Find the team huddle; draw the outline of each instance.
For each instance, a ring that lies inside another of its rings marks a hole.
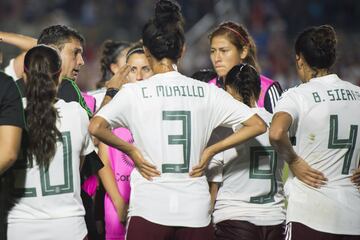
[[[20,47],[24,52],[12,60],[0,76],[0,239],[38,239],[177,240],[240,240],[360,240],[360,137],[357,132],[360,121],[360,88],[340,78],[330,71],[336,60],[337,37],[334,28],[328,25],[310,27],[299,34],[294,44],[296,68],[301,84],[283,92],[279,83],[261,74],[257,60],[255,42],[245,27],[234,22],[222,22],[209,34],[210,46],[210,57],[214,70],[202,70],[189,77],[180,73],[176,67],[185,50],[184,22],[180,6],[173,0],[158,0],[155,6],[155,14],[143,27],[140,41],[133,43],[111,40],[104,41],[101,62],[101,79],[93,91],[82,93],[76,83],[81,66],[85,64],[82,57],[84,37],[72,28],[62,25],[49,26],[43,30],[37,39],[16,34],[0,32],[1,41]],[[99,205],[104,230],[98,227],[94,210]]]

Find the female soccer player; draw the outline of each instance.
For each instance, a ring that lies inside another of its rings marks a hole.
[[[11,209],[8,219],[8,239],[85,239],[87,232],[84,217],[85,212],[80,196],[80,173],[81,159],[85,156],[94,151],[90,136],[87,130],[89,120],[86,111],[76,102],[67,103],[56,98],[57,90],[61,68],[61,59],[58,53],[54,48],[43,45],[38,45],[28,51],[25,56],[24,67],[27,83],[26,92],[27,104],[26,111],[27,135],[25,156],[20,157],[15,167],[15,186],[20,197],[15,206]]]
[[[92,134],[104,142],[121,150],[130,156],[137,168],[131,174],[131,196],[129,210],[130,217],[127,235],[127,240],[140,239],[156,240],[167,239],[180,239],[195,240],[213,239],[213,230],[210,221],[210,197],[208,185],[205,177],[201,175],[211,157],[217,153],[265,132],[267,125],[245,105],[235,100],[224,91],[214,86],[189,78],[174,70],[174,65],[181,56],[184,49],[184,36],[182,15],[178,4],[169,0],[161,0],[156,3],[155,12],[155,17],[144,26],[142,36],[146,56],[154,73],[148,80],[124,85],[114,99],[101,109],[91,123],[89,128]],[[242,123],[243,127],[227,138],[205,149],[208,140],[213,129],[219,125],[233,125],[237,126]],[[130,144],[114,136],[109,127],[126,127],[132,132],[136,145]]]
[[[213,214],[213,220],[216,225],[216,239],[221,240],[225,239],[248,240],[280,240],[285,238],[285,208],[282,182],[281,178],[283,166],[283,161],[277,158],[277,154],[270,144],[268,137],[268,132],[263,134],[242,144],[216,155],[210,162],[208,173],[208,179],[211,183],[211,187],[212,199],[216,199],[216,202]],[[248,64],[241,64],[233,67],[226,76],[225,85],[225,89],[236,99],[244,103],[253,109],[266,123],[270,124],[272,115],[263,108],[257,107],[257,101],[261,90],[260,83],[260,78],[254,67]],[[232,133],[232,129],[221,127],[215,130],[216,135],[221,139]]]
[[[256,59],[256,46],[253,39],[244,26],[229,21],[221,24],[209,34],[211,51],[210,56],[213,66],[219,77],[210,82],[222,87],[226,75],[233,66],[242,63],[247,63],[255,67],[259,73],[259,66]],[[259,107],[264,107],[268,112],[272,113],[275,106],[282,92],[282,90],[279,83],[260,74],[261,84],[261,92],[257,103]]]
[[[124,66],[126,62],[126,54],[130,44],[127,42],[122,41],[106,40],[102,46],[102,53],[100,61],[101,78],[97,85],[97,89],[88,93],[96,98],[96,110],[99,110],[107,90],[105,86],[107,81],[108,81],[119,71],[120,67]]]
[[[116,182],[118,190],[127,205],[129,203],[130,193],[130,174],[134,167],[134,162],[123,152],[112,147],[108,147],[105,143],[99,143],[99,155],[103,162],[105,167],[110,166],[114,174],[113,177]],[[153,75],[147,59],[144,53],[142,44],[138,43],[130,47],[126,56],[126,63],[129,65],[130,71],[127,76],[129,82],[134,82],[143,80]],[[105,217],[105,236],[107,240],[121,240],[125,239],[125,234],[126,230],[123,224],[125,220],[124,218],[120,219],[114,206],[108,194],[106,194],[104,199]],[[123,140],[129,143],[133,143],[133,138],[131,132],[126,128],[118,128],[113,130],[114,134]]]
[[[358,130],[360,123],[360,88],[348,82],[341,80],[336,74],[332,74],[330,69],[335,61],[337,40],[335,30],[329,24],[317,27],[312,27],[302,32],[297,38],[295,43],[296,63],[298,74],[303,83],[298,86],[287,91],[277,105],[270,129],[270,139],[280,158],[288,161],[292,174],[284,187],[289,195],[287,213],[287,239],[295,240],[306,239],[316,239],[347,240],[360,239],[360,193],[350,179],[353,171],[358,168],[360,156],[360,138],[358,134]],[[295,136],[296,140],[295,147],[291,145],[288,135],[289,130],[290,137]]]
[[[149,63],[146,57],[143,49],[143,45],[140,43],[136,43],[130,47],[126,55],[126,64],[130,66],[130,71],[128,75],[128,78],[129,82],[134,82],[143,80],[148,78],[153,75],[152,69],[150,68]]]

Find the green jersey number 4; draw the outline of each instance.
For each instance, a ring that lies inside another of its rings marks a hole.
[[[183,145],[183,156],[184,160],[182,164],[162,164],[162,173],[185,173],[189,172],[190,157],[191,149],[191,111],[162,111],[162,120],[167,121],[182,121],[182,131],[183,129],[182,135],[168,135],[168,145]]]
[[[329,137],[328,148],[331,149],[348,149],[348,150],[345,155],[342,170],[342,174],[346,174],[345,175],[349,174],[349,172],[354,151],[356,145],[356,141],[358,129],[358,125],[350,125],[350,135],[348,139],[339,139],[338,136],[338,116],[336,115],[330,115],[330,124]]]

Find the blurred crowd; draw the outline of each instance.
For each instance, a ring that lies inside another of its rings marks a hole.
[[[360,17],[360,2],[355,0],[292,0],[193,0],[189,1],[180,0],[186,23],[187,39],[191,39],[185,56],[179,66],[183,73],[189,75],[202,68],[210,68],[208,32],[216,25],[225,20],[234,20],[245,25],[249,29],[257,44],[259,61],[264,74],[280,82],[284,89],[296,85],[299,81],[296,76],[293,48],[293,42],[298,32],[308,26],[328,23],[334,25],[339,37],[339,57],[335,66],[336,70],[341,78],[356,84],[360,85],[360,29],[357,21]],[[142,27],[153,12],[153,0],[105,0],[101,1],[89,0],[54,0],[50,1],[32,0],[0,0],[0,31],[13,32],[31,36],[36,38],[44,27],[54,24],[66,24],[79,30],[86,37],[85,58],[86,63],[82,70],[79,86],[85,90],[93,89],[100,76],[99,54],[102,42],[107,39],[134,41],[139,40]],[[5,67],[10,59],[19,53],[18,49],[0,43],[0,48],[3,53],[3,61],[1,68]]]

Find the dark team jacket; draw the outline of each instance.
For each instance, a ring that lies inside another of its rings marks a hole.
[[[25,123],[24,119],[23,108],[21,102],[21,96],[19,90],[11,77],[0,71],[0,125],[11,125],[23,128],[25,127]]]
[[[86,111],[90,119],[92,117],[92,113],[88,106],[87,106],[83,97],[82,98],[81,92],[76,83],[72,80],[64,77],[59,87],[57,96],[58,98],[63,100],[66,102],[72,102],[74,101],[79,103]],[[25,97],[25,84],[24,79],[21,78],[16,81],[16,83],[18,86],[23,97],[24,95]]]
[[[24,113],[22,104],[21,99],[21,95],[17,86],[11,77],[0,71],[0,125],[9,125],[18,127],[25,128],[25,124]],[[2,175],[0,177],[0,239],[6,239],[6,218],[8,211],[14,203],[15,201],[11,196],[11,187],[14,181],[14,179],[11,171],[7,171]]]

